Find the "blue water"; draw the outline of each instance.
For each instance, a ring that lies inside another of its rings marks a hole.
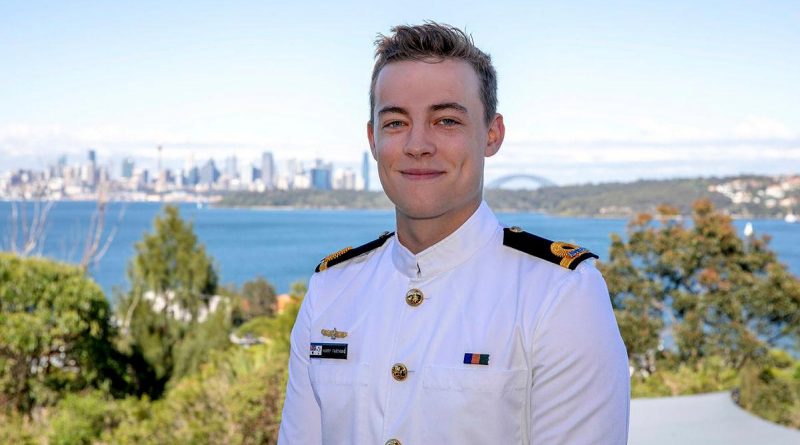
[[[363,210],[266,210],[199,208],[192,204],[180,204],[179,208],[182,216],[193,223],[196,233],[217,264],[221,283],[241,284],[260,275],[274,284],[279,292],[286,292],[292,282],[308,280],[319,260],[328,254],[349,245],[355,246],[374,239],[384,231],[394,229],[393,211]],[[113,288],[127,289],[126,266],[135,253],[134,244],[141,239],[144,233],[152,231],[153,220],[162,207],[157,203],[112,203],[106,211],[106,234],[116,227],[116,233],[104,257],[89,272],[111,299]],[[548,238],[579,243],[607,259],[611,232],[623,234],[627,221],[622,219],[572,218],[526,213],[502,213],[497,216],[506,225],[517,225]],[[46,236],[38,251],[42,255],[72,262],[80,262],[85,235],[95,204],[91,202],[59,202],[51,209],[47,222]],[[800,224],[791,225],[777,220],[753,220],[757,234],[769,234],[772,238],[771,246],[795,275],[800,275]],[[0,244],[7,251],[10,229],[10,202],[0,202]],[[740,234],[747,221],[735,221]]]

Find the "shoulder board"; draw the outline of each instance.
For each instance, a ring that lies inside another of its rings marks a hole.
[[[383,245],[385,241],[394,235],[394,232],[384,232],[379,238],[355,248],[349,247],[345,248],[327,256],[321,260],[314,272],[320,272],[334,265],[344,262],[373,250]]]
[[[598,256],[587,249],[586,248],[563,242],[556,242],[528,233],[516,226],[509,228],[505,228],[503,243],[504,245],[570,269],[575,270],[578,265],[585,260],[591,258],[598,258]]]

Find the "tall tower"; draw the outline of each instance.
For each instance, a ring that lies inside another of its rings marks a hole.
[[[157,149],[158,151],[157,169],[156,192],[163,192],[166,187],[166,175],[164,169],[163,171],[162,156],[163,149],[162,145],[158,145]]]
[[[273,156],[271,152],[263,152],[262,155],[261,178],[264,185],[268,189],[274,188],[275,180],[275,171],[274,160]]]
[[[87,159],[88,157],[88,162],[85,168],[84,176],[84,180],[88,186],[92,189],[96,188],[97,180],[97,174],[96,151],[93,149],[89,149]]]
[[[369,190],[370,163],[370,155],[368,151],[365,151],[363,155],[362,166],[362,175],[364,183],[364,190],[367,191]]]
[[[135,163],[132,157],[127,157],[122,160],[121,174],[122,178],[129,180],[133,177],[135,165]]]
[[[237,157],[234,155],[226,158],[225,160],[224,175],[229,179],[234,179],[239,177],[238,166],[238,162]]]

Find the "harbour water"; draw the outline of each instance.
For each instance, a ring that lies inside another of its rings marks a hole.
[[[262,275],[273,284],[279,292],[286,292],[293,281],[307,281],[319,260],[330,253],[350,245],[355,246],[373,239],[386,230],[394,230],[394,214],[388,210],[314,210],[198,208],[193,204],[180,204],[181,216],[193,224],[196,234],[216,263],[220,276],[220,282],[238,284]],[[121,290],[127,289],[126,266],[135,254],[135,243],[152,230],[154,217],[159,214],[161,203],[111,203],[106,210],[105,233],[116,232],[103,258],[90,268],[90,273],[111,299],[115,287]],[[607,258],[611,233],[624,234],[627,219],[573,218],[530,213],[501,213],[497,216],[505,225],[517,225],[547,238],[578,243]],[[44,240],[36,251],[42,255],[70,262],[80,262],[87,229],[96,204],[92,202],[58,202],[51,209],[47,219]],[[772,237],[771,247],[795,275],[800,275],[800,224],[788,224],[781,220],[742,220],[734,222],[740,235],[748,221],[752,224],[756,235],[767,234]],[[9,247],[11,203],[0,201],[0,242],[4,251]]]

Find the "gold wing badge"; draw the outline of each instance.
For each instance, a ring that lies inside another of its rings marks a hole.
[[[321,334],[326,337],[328,337],[332,340],[341,339],[347,337],[348,333],[344,331],[338,331],[335,327],[333,330],[323,329],[321,330]]]

